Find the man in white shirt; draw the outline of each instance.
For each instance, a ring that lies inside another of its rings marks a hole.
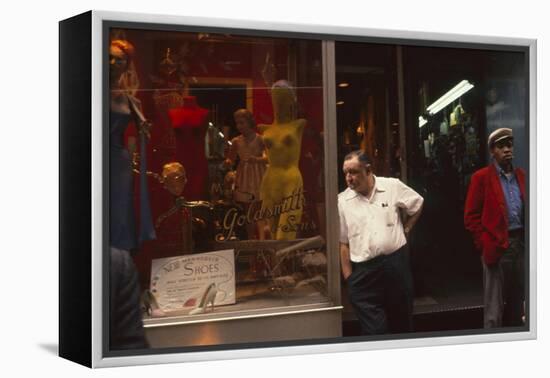
[[[412,316],[413,294],[412,281],[407,248],[407,236],[421,214],[423,199],[420,195],[397,179],[393,178],[376,177],[373,173],[370,159],[363,151],[355,151],[345,156],[343,170],[348,188],[337,196],[340,222],[340,255],[343,275],[347,283],[350,299],[360,323],[363,334],[399,333],[412,331]]]

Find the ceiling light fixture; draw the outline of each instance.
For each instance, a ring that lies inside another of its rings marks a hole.
[[[473,88],[475,86],[466,80],[463,80],[454,87],[429,106],[427,107],[426,112],[424,116],[419,116],[419,128],[423,127],[428,121],[426,116],[432,116],[436,114],[443,109],[448,105],[454,101]]]
[[[422,127],[428,122],[424,117],[420,116],[419,117],[419,122],[418,127],[420,128]]]
[[[429,115],[434,115],[451,103],[473,88],[475,86],[466,80],[462,80],[462,81],[429,106],[428,106],[427,110]]]

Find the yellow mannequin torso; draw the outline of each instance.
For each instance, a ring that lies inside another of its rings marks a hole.
[[[271,209],[280,204],[284,199],[302,191],[303,183],[301,173],[298,166],[300,157],[302,136],[306,123],[306,119],[296,119],[283,123],[274,123],[270,125],[260,125],[259,128],[263,133],[262,137],[265,145],[269,164],[262,181],[260,192],[260,197],[262,201],[262,207]],[[296,230],[286,229],[285,225],[292,224],[300,224],[302,212],[302,207],[282,214],[273,219],[272,226],[277,226],[275,233],[275,239],[282,240],[296,239]]]

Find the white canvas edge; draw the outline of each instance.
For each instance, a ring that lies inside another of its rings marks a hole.
[[[529,215],[530,227],[529,232],[530,248],[529,285],[531,330],[527,332],[434,337],[394,340],[359,342],[344,341],[336,344],[326,344],[227,350],[223,351],[189,352],[116,357],[103,357],[102,348],[102,207],[102,101],[92,101],[92,281],[92,367],[110,367],[166,363],[186,362],[308,354],[358,351],[395,348],[420,347],[459,344],[536,339],[536,291],[537,213],[537,184],[536,109],[537,47],[534,39],[436,33],[360,28],[306,24],[291,24],[244,20],[114,12],[92,11],[92,99],[102,99],[102,22],[110,20],[117,21],[245,29],[372,37],[416,40],[525,46],[529,48],[529,95],[529,145],[530,149],[529,184],[530,211]]]

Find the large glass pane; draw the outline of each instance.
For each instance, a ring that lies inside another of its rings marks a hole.
[[[337,119],[339,140],[339,163],[338,168],[342,166],[344,156],[351,151],[362,149],[372,158],[374,168],[379,175],[395,177],[401,177],[401,170],[397,84],[395,46],[390,45],[344,42],[337,42],[336,48]],[[345,190],[345,182],[339,168],[340,178],[339,183],[339,191]]]
[[[339,192],[345,191],[347,185],[342,169],[344,156],[352,151],[361,150],[370,158],[373,173],[378,176],[399,178],[424,198],[422,213],[406,241],[414,290],[413,315],[415,331],[471,329],[483,327],[484,290],[480,248],[475,246],[475,237],[465,224],[466,198],[473,173],[494,163],[487,142],[488,136],[498,128],[511,128],[513,133],[513,167],[528,171],[528,146],[527,139],[525,54],[521,52],[477,49],[390,45],[378,43],[336,42],[336,74]],[[357,335],[360,331],[357,308],[350,303],[351,285],[344,279],[342,287],[344,335]],[[490,222],[500,222],[501,232],[506,232],[506,198],[502,195],[500,210],[484,217],[484,228]],[[522,269],[516,268],[520,274],[511,281],[520,297],[525,286]],[[374,238],[378,229],[366,222],[362,225],[363,239]],[[509,231],[523,241],[523,230],[526,220]],[[497,199],[499,184],[496,174],[494,187],[486,190]],[[498,245],[499,254],[505,254],[505,244]],[[398,217],[404,223],[408,217],[401,212]],[[522,206],[527,206],[526,197],[521,197]],[[490,237],[497,240],[493,228]]]
[[[372,166],[377,175],[401,178],[400,133],[397,94],[396,54],[395,47],[391,45],[345,42],[336,42],[336,67],[338,151],[338,192],[344,191],[347,185],[342,170],[345,156],[350,152],[361,149],[372,159]],[[349,287],[343,279],[342,296],[344,325],[343,330],[345,336],[361,333],[356,321],[357,317],[350,299]]]
[[[483,276],[480,252],[474,245],[471,233],[466,229],[464,221],[465,202],[472,176],[478,170],[493,163],[487,143],[488,136],[497,128],[512,128],[514,138],[514,167],[527,169],[528,146],[526,136],[526,96],[525,62],[524,53],[473,49],[415,47],[403,47],[407,128],[407,178],[412,185],[426,196],[424,211],[412,243],[417,252],[414,259],[416,292],[421,301],[417,311],[464,311],[462,319],[454,328],[476,328],[482,326],[483,308]],[[524,282],[516,282],[519,288]]]
[[[323,97],[321,42],[279,38],[259,38],[240,35],[116,29],[111,31],[110,190],[110,245],[133,254],[139,274],[145,318],[180,316],[191,318],[201,314],[238,313],[296,305],[316,305],[327,302],[327,263],[325,243],[323,132]]]

